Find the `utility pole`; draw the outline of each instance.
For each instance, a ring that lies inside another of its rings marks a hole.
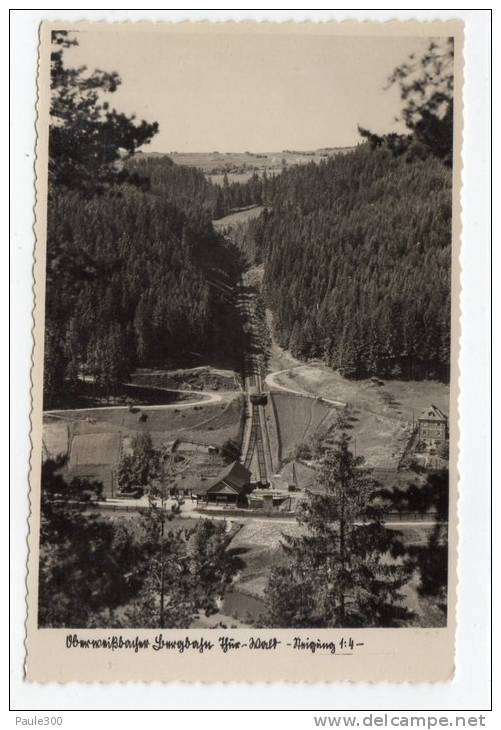
[[[165,562],[164,557],[165,553],[164,546],[166,513],[167,490],[165,468],[166,455],[162,453],[161,462],[161,478],[160,491],[161,511],[160,520],[161,518],[160,537],[161,542],[160,547],[160,628],[164,628],[165,612]],[[172,473],[173,467],[174,452],[171,452],[168,457],[169,463],[169,477]]]

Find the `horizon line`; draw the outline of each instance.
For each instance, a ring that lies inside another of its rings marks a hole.
[[[313,148],[295,149],[290,148],[258,151],[246,150],[216,150],[212,149],[208,150],[195,149],[190,151],[183,151],[173,150],[167,151],[149,150],[147,145],[142,146],[146,149],[141,148],[136,150],[134,154],[140,153],[145,154],[178,155],[209,154],[227,155],[236,154],[245,154],[258,156],[263,155],[287,153],[311,153],[323,150],[352,149],[365,142],[361,140],[353,144],[347,145],[335,145],[321,146]]]

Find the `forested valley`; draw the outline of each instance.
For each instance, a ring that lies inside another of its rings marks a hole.
[[[439,90],[440,103],[449,98],[447,114],[439,119],[427,100],[417,121],[406,119],[411,135],[379,137],[361,128],[365,141],[354,150],[314,163],[284,167],[278,175],[252,175],[245,183],[230,181],[225,174],[221,186],[208,180],[201,169],[174,164],[167,155],[146,155],[141,150],[157,132],[157,124],[139,123],[108,108],[99,91],[113,91],[121,81],[117,75],[96,71],[90,77],[63,65],[63,50],[77,42],[56,32],[51,69],[53,123],[50,128],[44,402],[47,409],[79,387],[82,374],[89,377],[105,396],[112,394],[137,366],[172,366],[218,362],[239,370],[242,360],[241,325],[228,292],[245,262],[264,265],[263,298],[272,312],[276,340],[300,359],[320,358],[349,377],[448,378],[450,341],[451,157],[443,152],[451,142],[451,97]],[[231,240],[214,230],[212,220],[250,205],[264,206],[261,215],[232,230]],[[430,141],[429,119],[433,120],[433,138],[445,142],[435,149]]]
[[[87,371],[103,389],[111,391],[138,365],[158,364],[174,366],[183,362],[210,359],[240,367],[240,327],[231,303],[217,284],[235,281],[241,262],[232,244],[214,231],[211,222],[221,204],[225,213],[244,204],[263,203],[263,213],[237,230],[233,237],[249,262],[264,264],[263,296],[273,314],[276,340],[300,359],[319,358],[351,377],[448,378],[450,337],[451,171],[434,157],[412,160],[363,144],[353,151],[319,163],[285,169],[279,176],[220,186],[209,183],[199,169],[174,165],[168,157],[140,157],[129,166],[144,182],[140,186],[125,182],[97,195],[87,195],[78,190],[59,189],[50,197],[48,221],[48,278],[58,286],[48,286],[46,356],[46,404],[53,403],[64,379],[67,388],[78,387],[78,373]]]

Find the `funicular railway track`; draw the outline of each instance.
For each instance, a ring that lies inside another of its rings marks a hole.
[[[248,427],[250,430],[250,435],[246,452],[243,456],[244,464],[253,474],[254,479],[263,485],[271,482],[270,464],[271,460],[267,458],[267,444],[266,421],[264,417],[264,406],[259,404],[252,403],[248,394],[248,404],[249,409],[248,418]],[[262,376],[253,374],[249,376],[248,380],[251,388],[256,390],[258,396],[261,392],[260,382]]]
[[[246,418],[241,456],[241,461],[251,472],[253,481],[266,486],[272,483],[272,462],[265,413],[265,403],[266,395],[263,391],[262,384],[261,365],[259,355],[259,338],[256,325],[255,306],[255,294],[248,285],[244,274],[241,281],[238,296],[241,315],[244,323],[244,330],[246,334],[246,352],[244,366],[244,387],[246,402]]]

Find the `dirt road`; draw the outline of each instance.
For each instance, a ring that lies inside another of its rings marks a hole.
[[[163,410],[189,408],[200,405],[205,405],[218,403],[223,401],[224,397],[220,393],[204,391],[203,395],[196,391],[190,390],[172,389],[162,388],[158,386],[146,386],[129,383],[127,385],[129,387],[145,388],[186,395],[196,395],[201,397],[194,400],[175,402],[171,404],[153,405],[138,405],[133,407],[143,410]],[[129,410],[130,406],[124,406],[109,405],[105,406],[97,406],[82,408],[56,409],[44,411],[44,415],[56,415],[63,414],[67,411],[74,413],[113,410]]]
[[[297,368],[290,368],[276,372],[270,373],[266,376],[265,381],[270,390],[279,390],[314,399],[317,397],[301,389],[294,389],[290,387],[282,385],[277,379],[281,374],[293,372],[292,371]],[[322,397],[322,401],[334,405],[334,406],[344,408],[347,403],[337,400],[329,399]],[[296,367],[306,368],[308,365],[302,364]]]

